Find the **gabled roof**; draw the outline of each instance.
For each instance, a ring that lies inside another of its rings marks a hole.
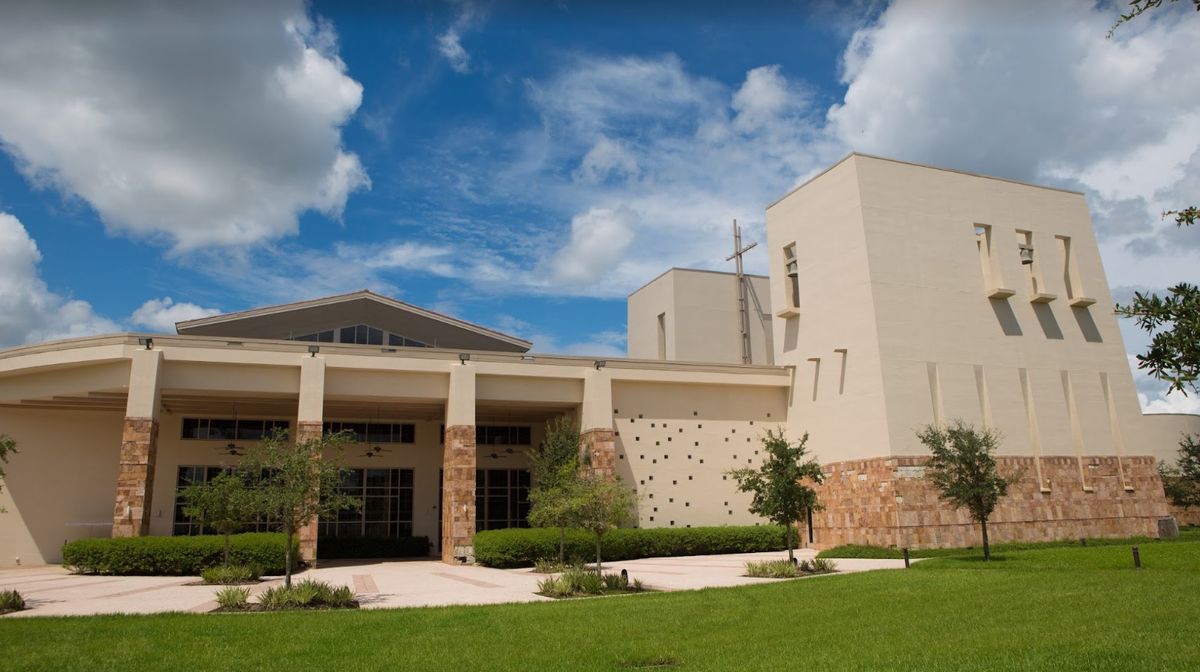
[[[313,332],[361,323],[413,338],[437,347],[525,352],[532,346],[531,342],[478,325],[388,297],[364,289],[357,292],[224,314],[176,323],[177,332],[182,335],[208,335],[253,338],[289,338]]]

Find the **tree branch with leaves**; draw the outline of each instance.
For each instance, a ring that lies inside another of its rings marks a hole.
[[[189,484],[179,490],[178,497],[183,503],[183,514],[205,526],[210,527],[224,537],[224,566],[229,567],[231,535],[259,516],[258,494],[247,481],[248,475],[241,473],[223,472],[202,483]]]
[[[249,478],[257,477],[256,506],[260,514],[279,525],[286,536],[285,559],[285,586],[290,587],[293,568],[292,545],[297,532],[307,524],[322,517],[334,517],[341,511],[361,509],[362,500],[341,491],[343,471],[340,462],[340,454],[351,438],[347,432],[319,436],[291,443],[285,431],[276,431],[248,453],[239,466],[239,470]]]
[[[960,420],[955,420],[948,426],[929,425],[917,433],[918,438],[933,453],[926,467],[926,477],[939,492],[941,498],[956,508],[964,508],[981,527],[984,560],[990,560],[990,548],[987,524],[998,503],[1007,493],[1009,486],[1019,480],[1020,474],[1005,478],[999,473],[994,454],[1000,443],[1000,434],[992,429],[979,430]]]
[[[1182,436],[1176,465],[1160,463],[1159,470],[1167,497],[1176,506],[1182,508],[1200,508],[1200,434],[1191,434]]]
[[[819,484],[823,482],[823,473],[818,462],[807,455],[807,432],[796,445],[789,443],[782,430],[768,430],[762,441],[767,456],[759,469],[743,468],[727,472],[738,482],[738,491],[752,493],[752,499],[749,511],[785,527],[789,562],[794,560],[793,526],[811,511],[821,510],[816,493],[807,483]]]
[[[529,497],[531,506],[527,521],[534,527],[557,527],[559,531],[559,565],[565,564],[565,529],[578,526],[578,507],[573,487],[579,477],[579,457],[581,441],[580,433],[573,423],[564,416],[548,423],[545,438],[537,448],[529,452],[531,474],[533,482]]]
[[[7,435],[0,434],[0,465],[7,464],[9,455],[18,453],[15,440]],[[3,482],[6,475],[2,467],[0,467],[0,492],[3,492]],[[5,513],[4,507],[0,507],[0,513]]]

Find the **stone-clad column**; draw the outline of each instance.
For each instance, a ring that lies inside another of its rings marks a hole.
[[[295,439],[297,443],[321,437],[323,430],[323,415],[325,372],[325,359],[318,357],[307,357],[301,360],[301,375]],[[302,560],[312,566],[316,564],[318,528],[318,520],[314,519],[298,531],[299,553]]]
[[[475,409],[476,384],[474,368],[468,362],[453,367],[450,374],[444,435],[441,555],[444,563],[473,562],[473,539],[476,523],[476,442]]]
[[[581,457],[592,473],[612,477],[616,476],[616,459],[615,436],[612,421],[612,392],[611,377],[604,369],[587,370],[584,380],[584,391],[581,418]]]
[[[157,448],[158,414],[160,402],[159,379],[162,357],[161,350],[137,350],[132,355],[126,414],[123,425],[113,520],[112,537],[144,536],[148,534]]]

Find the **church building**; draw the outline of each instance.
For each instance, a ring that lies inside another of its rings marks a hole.
[[[277,427],[299,439],[347,429],[355,440],[343,457],[347,491],[363,499],[362,510],[312,524],[301,537],[303,556],[318,558],[322,539],[428,537],[432,553],[449,562],[471,561],[475,531],[528,525],[528,451],[540,442],[547,422],[564,415],[578,424],[595,468],[618,477],[638,495],[637,526],[668,527],[756,524],[727,471],[760,463],[765,430],[781,428],[795,441],[805,434],[827,477],[818,492],[823,508],[801,523],[809,545],[960,546],[976,543],[977,531],[966,516],[941,502],[924,478],[925,447],[916,438],[920,427],[959,419],[1000,432],[999,468],[1020,478],[1000,504],[989,527],[995,541],[1159,534],[1160,521],[1172,515],[1155,464],[1174,458],[1181,433],[1200,433],[1200,415],[1142,415],[1084,197],[1079,193],[853,153],[766,208],[768,276],[671,268],[628,297],[628,359],[531,353],[528,341],[367,291],[180,322],[176,334],[112,334],[0,350],[0,431],[18,441],[0,500],[0,567],[58,562],[63,542],[86,537],[195,534],[200,530],[178,506],[177,487],[212,477]]]

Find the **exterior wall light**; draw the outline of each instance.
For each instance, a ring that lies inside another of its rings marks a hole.
[[[153,345],[153,338],[147,337],[138,337],[138,343],[140,346],[144,346],[146,350],[151,350]]]
[[[1022,244],[1019,247],[1020,260],[1022,265],[1033,265],[1033,246]]]
[[[460,363],[465,364],[471,359],[470,353],[459,353],[458,357],[460,361]]]
[[[607,364],[607,360],[595,360],[594,365],[597,370],[604,368]]]
[[[316,345],[309,345],[307,349],[311,357],[315,357],[320,350],[320,346]]]

